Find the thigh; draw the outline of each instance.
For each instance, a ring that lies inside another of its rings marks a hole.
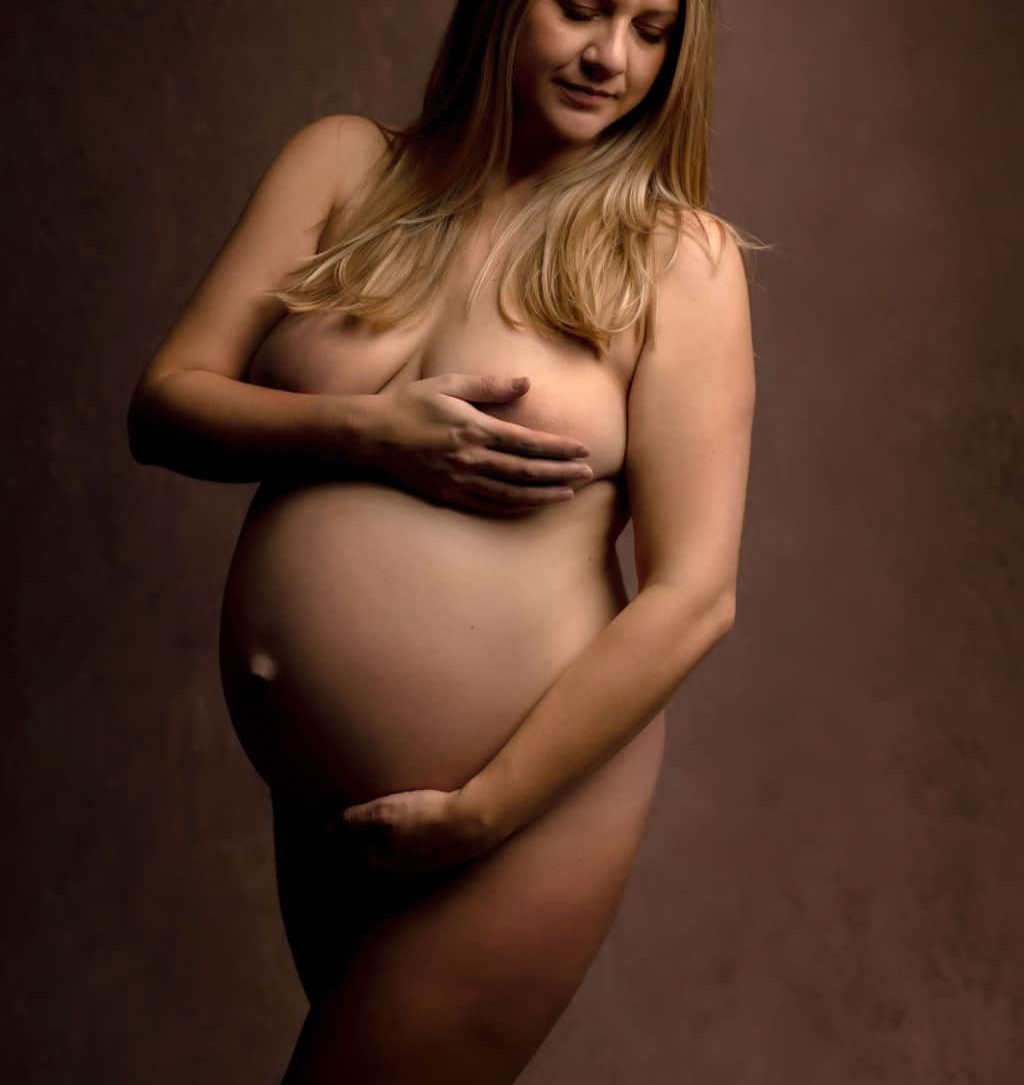
[[[313,1000],[329,979],[335,976],[353,940],[357,940],[365,919],[355,884],[356,872],[338,859],[330,837],[322,829],[324,815],[318,810],[311,810],[276,789],[272,794],[274,844],[277,889],[283,923],[299,977],[308,999]]]
[[[301,1042],[306,1050],[299,1057],[317,1070],[309,1080],[330,1080],[337,1074],[378,1075],[367,1080],[421,1082],[426,1052],[437,1081],[513,1081],[569,1002],[601,944],[618,907],[644,827],[661,760],[665,720],[659,715],[638,737],[541,816],[491,852],[393,908],[357,915],[345,944],[342,969],[331,990],[317,995]],[[375,905],[370,895],[351,894],[335,921],[352,924],[352,908]],[[329,916],[320,917],[324,928],[331,926]]]
[[[300,982],[311,1003],[336,985],[355,949],[372,928],[385,922],[390,915],[431,891],[450,875],[442,874],[402,882],[366,867],[357,856],[344,848],[344,838],[326,833],[323,827],[328,815],[337,811],[310,806],[278,789],[271,792],[277,891],[283,923]]]

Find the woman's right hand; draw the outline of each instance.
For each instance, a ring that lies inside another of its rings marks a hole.
[[[368,461],[403,486],[433,501],[495,515],[515,515],[574,497],[573,484],[588,483],[594,474],[589,466],[576,459],[590,453],[578,440],[531,429],[490,416],[472,403],[505,403],[528,391],[528,377],[518,387],[515,378],[452,373],[422,379],[377,394],[379,406],[368,444]]]

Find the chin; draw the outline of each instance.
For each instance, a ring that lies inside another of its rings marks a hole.
[[[569,139],[590,139],[597,135],[612,123],[617,118],[606,115],[587,114],[579,113],[570,115],[560,110],[553,116],[549,115],[547,119],[548,127]]]
[[[579,113],[563,109],[559,104],[551,105],[545,103],[533,113],[534,131],[545,131],[546,137],[561,142],[582,145],[593,141],[619,116],[618,112],[614,116]]]

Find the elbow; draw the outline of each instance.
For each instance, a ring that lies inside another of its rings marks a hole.
[[[146,439],[144,426],[140,421],[138,412],[130,407],[125,419],[125,423],[130,455],[136,464],[145,465],[153,464],[154,455]]]
[[[736,594],[733,589],[720,594],[713,609],[714,617],[714,624],[720,638],[725,636],[735,625],[736,617]]]
[[[157,441],[159,430],[159,415],[154,402],[154,394],[156,383],[138,386],[133,395],[125,416],[125,427],[130,453],[134,461],[141,465],[150,465],[158,462]]]
[[[133,461],[137,464],[144,466],[153,465],[159,463],[159,457],[154,448],[135,435],[129,433],[128,441],[129,445],[129,452]]]
[[[674,624],[690,633],[699,629],[699,637],[713,644],[724,637],[734,626],[736,618],[736,594],[734,586],[712,588],[708,585],[698,588],[692,584],[685,587],[662,582],[659,586],[651,585],[664,599]]]
[[[717,643],[734,627],[736,616],[736,600],[735,593],[732,589],[713,592],[703,593],[699,598],[691,597],[688,609],[691,623],[695,619],[697,625],[711,644]]]
[[[704,595],[702,604],[699,608],[702,618],[702,623],[713,645],[725,637],[735,624],[736,616],[736,594],[733,584],[715,591],[709,591]]]
[[[125,418],[125,425],[130,455],[137,464],[144,465],[149,465],[155,462],[155,454],[146,421],[138,408],[133,405],[129,409]]]

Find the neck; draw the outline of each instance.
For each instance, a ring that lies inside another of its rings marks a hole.
[[[590,144],[580,144],[558,139],[549,129],[542,129],[525,118],[517,118],[511,144],[508,164],[505,170],[496,170],[488,181],[488,196],[499,197],[507,194],[510,198],[515,199],[546,176],[566,166],[582,153]]]

